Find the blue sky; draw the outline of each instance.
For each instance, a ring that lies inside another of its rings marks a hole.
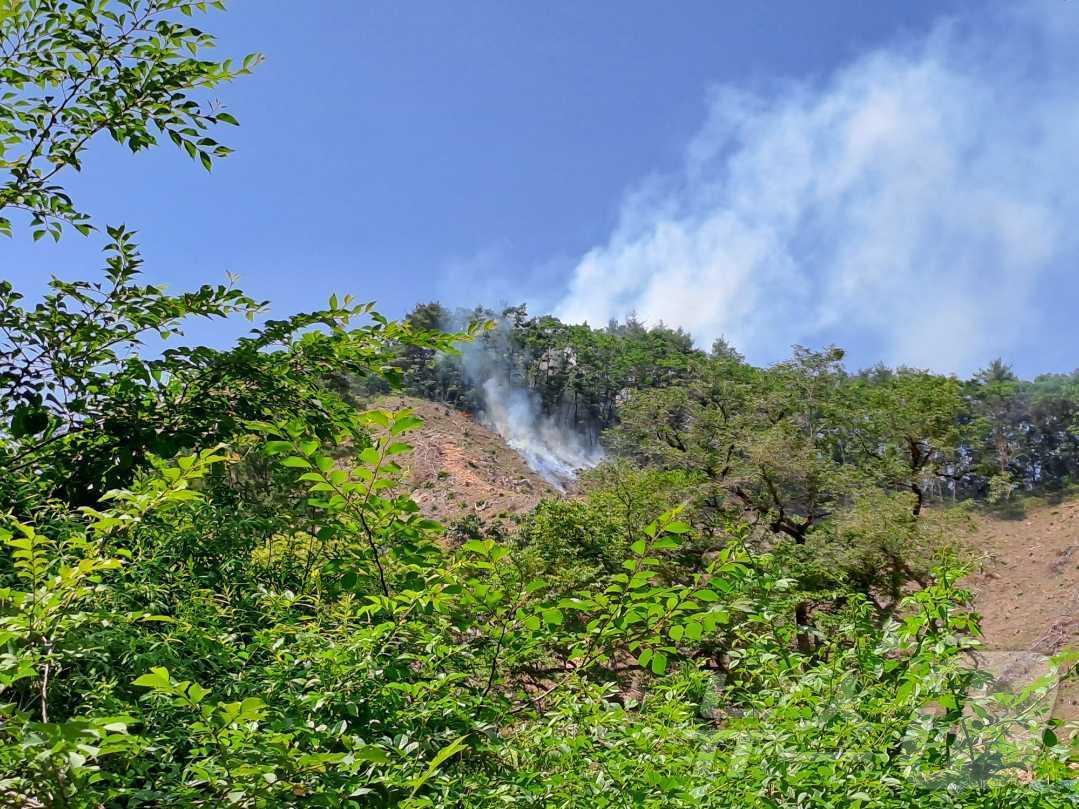
[[[134,157],[103,143],[68,187],[100,223],[125,223],[140,230],[149,278],[175,289],[236,273],[251,294],[271,299],[277,315],[317,305],[335,291],[375,300],[392,316],[430,298],[453,304],[520,302],[594,324],[635,311],[647,320],[686,325],[705,343],[723,333],[758,363],[780,360],[791,343],[845,345],[855,366],[882,360],[966,373],[1001,353],[1026,374],[1075,368],[1076,244],[1069,231],[1079,210],[1079,108],[1073,94],[1079,74],[1079,6],[1058,0],[1036,3],[680,2],[425,3],[234,0],[228,12],[203,19],[227,55],[261,50],[268,58],[254,75],[218,93],[243,126],[222,133],[238,151],[208,175],[169,146]],[[59,245],[31,244],[26,232],[5,245],[5,276],[33,293],[50,273],[74,278],[99,265],[100,240],[69,236]],[[199,338],[224,341],[230,331],[200,326]]]

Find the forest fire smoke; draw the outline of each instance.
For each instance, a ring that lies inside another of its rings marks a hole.
[[[559,491],[564,491],[581,470],[596,466],[605,456],[603,449],[597,442],[576,429],[568,414],[557,411],[546,413],[538,394],[529,387],[515,357],[509,325],[505,320],[501,320],[479,340],[461,347],[461,359],[464,373],[482,397],[477,417],[483,424],[496,432],[525,460],[529,467]],[[461,325],[455,321],[452,326]]]
[[[491,376],[483,384],[484,411],[480,418],[504,439],[510,447],[525,459],[529,466],[558,490],[563,491],[581,469],[594,467],[603,459],[603,452],[599,446],[588,447],[580,435],[559,425],[552,417],[543,415],[536,397],[528,390],[514,387],[504,380]]]

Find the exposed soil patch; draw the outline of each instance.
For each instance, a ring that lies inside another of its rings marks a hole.
[[[410,408],[425,421],[425,426],[408,435],[414,451],[403,458],[402,465],[408,469],[411,494],[424,514],[449,526],[470,515],[476,515],[486,527],[494,527],[532,509],[541,499],[557,495],[553,488],[537,474],[495,433],[477,422],[468,414],[440,404],[405,396],[395,395],[381,398],[374,405],[383,409]]]
[[[1054,505],[1033,507],[1019,519],[979,517],[977,531],[972,540],[973,546],[987,557],[982,570],[967,581],[975,594],[975,604],[982,617],[982,625],[987,649],[1052,655],[1064,649],[1079,646],[1079,500]],[[1067,720],[1079,719],[1079,684],[1073,677],[1059,692],[1055,714]]]

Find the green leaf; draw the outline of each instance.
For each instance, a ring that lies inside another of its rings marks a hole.
[[[896,702],[901,705],[909,699],[914,690],[914,682],[910,680],[902,682],[896,692]]]
[[[146,614],[139,617],[137,621],[144,622],[153,622],[172,623],[176,623],[176,619],[168,615]]]
[[[668,661],[666,655],[660,652],[655,652],[651,661],[651,670],[657,675],[662,675],[666,672]]]
[[[543,621],[550,626],[561,626],[564,621],[564,617],[562,611],[556,608],[542,610]]]
[[[168,669],[163,667],[152,667],[149,672],[140,676],[133,681],[131,685],[156,689],[165,689],[170,687],[170,675]]]
[[[35,405],[21,404],[14,409],[10,427],[12,437],[19,438],[36,435],[44,431],[47,427],[49,422],[48,413],[43,407]]]
[[[409,797],[414,797],[417,792],[435,773],[441,764],[466,747],[465,742],[469,734],[465,734],[442,748],[433,758],[424,774],[420,776],[412,782],[413,789]]]
[[[373,763],[384,764],[390,763],[390,759],[386,751],[382,748],[376,745],[365,745],[351,752],[356,758]]]
[[[384,411],[378,410],[369,410],[360,415],[364,420],[372,422],[384,428],[389,428],[391,422],[389,414]]]
[[[255,697],[247,697],[240,704],[239,713],[237,717],[237,721],[252,721],[260,719],[262,715],[265,703],[261,698]]]
[[[423,420],[415,416],[407,415],[396,418],[390,430],[392,435],[399,435],[409,430],[419,427],[423,425]]]

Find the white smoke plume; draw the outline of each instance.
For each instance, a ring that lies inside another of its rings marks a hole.
[[[477,417],[483,424],[497,433],[525,460],[529,467],[559,491],[565,491],[581,470],[594,467],[605,457],[600,445],[551,414],[544,414],[538,395],[528,387],[519,370],[513,366],[513,353],[509,338],[510,330],[508,323],[500,322],[495,329],[475,342],[462,346],[462,362],[467,377],[482,393],[482,408]]]
[[[530,467],[561,492],[580,470],[596,466],[603,459],[603,449],[598,445],[587,447],[581,435],[560,425],[552,418],[541,413],[538,399],[530,390],[513,386],[506,380],[491,376],[483,384],[484,410],[480,418],[486,425],[498,433],[526,462]]]
[[[605,323],[635,311],[644,322],[684,325],[704,347],[723,334],[756,364],[783,358],[792,344],[841,343],[857,362],[885,361],[964,373],[998,355],[1070,344],[1054,332],[1069,318],[1060,300],[1075,300],[1079,234],[1079,5],[1051,0],[971,5],[969,14],[942,20],[928,32],[864,53],[826,76],[753,89],[725,86],[713,89],[706,122],[686,148],[684,168],[671,176],[653,177],[625,199],[617,225],[607,240],[582,256],[555,314],[569,322]]]

